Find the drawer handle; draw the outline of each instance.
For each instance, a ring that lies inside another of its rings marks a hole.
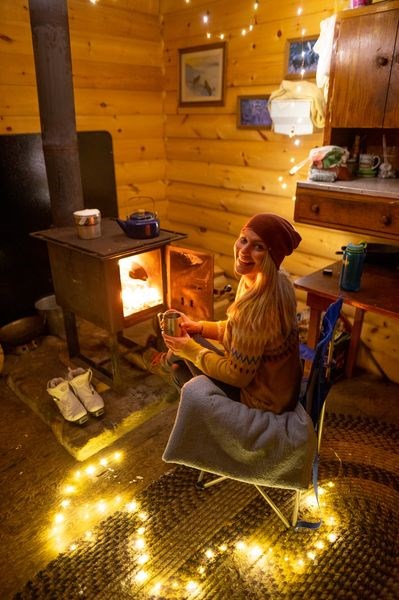
[[[381,218],[381,220],[382,224],[386,225],[390,225],[392,220],[390,216],[386,215],[383,215]]]
[[[318,214],[320,212],[320,208],[318,204],[312,204],[311,207],[311,212],[316,213],[314,214]]]

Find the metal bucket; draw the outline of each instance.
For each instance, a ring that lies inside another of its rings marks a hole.
[[[45,322],[47,331],[50,335],[54,335],[64,339],[66,338],[63,314],[61,307],[57,304],[55,295],[51,295],[44,297],[37,300],[34,305],[36,309],[43,318]]]

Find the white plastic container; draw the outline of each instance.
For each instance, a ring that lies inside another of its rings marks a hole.
[[[82,239],[92,239],[97,238],[101,236],[101,212],[97,209],[85,209],[77,211],[73,213],[78,236]]]

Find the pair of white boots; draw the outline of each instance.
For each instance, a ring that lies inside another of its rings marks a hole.
[[[62,415],[66,420],[79,425],[83,425],[88,419],[89,415],[97,417],[101,416],[104,412],[104,402],[91,383],[92,375],[91,369],[85,370],[81,368],[73,369],[68,368],[68,372],[67,379],[60,377],[52,379],[47,383],[47,391],[57,405]]]

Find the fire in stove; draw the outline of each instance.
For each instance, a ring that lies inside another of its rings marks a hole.
[[[121,286],[121,295],[124,318],[143,310],[157,306],[162,305],[163,301],[162,272],[160,250],[151,251],[123,258],[118,261]]]

